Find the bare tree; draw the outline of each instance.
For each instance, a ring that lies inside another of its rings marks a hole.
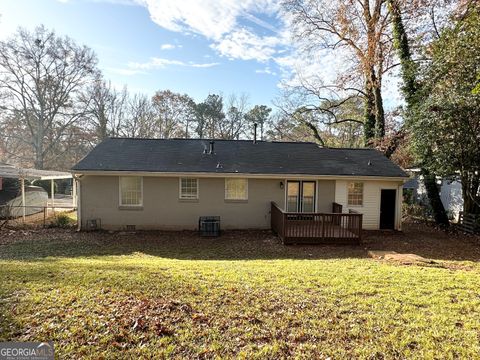
[[[96,71],[96,56],[88,47],[78,45],[67,37],[57,37],[53,31],[48,30],[43,26],[39,26],[32,33],[20,28],[10,40],[0,42],[0,86],[2,109],[18,122],[18,133],[10,133],[8,136],[30,147],[33,154],[35,167],[41,169],[46,166],[45,160],[52,155],[52,150],[72,125],[85,115],[85,105],[77,100],[81,89],[90,82]]]
[[[305,140],[314,141],[324,146],[360,147],[363,143],[363,139],[362,98],[358,96],[354,96],[336,100],[328,99],[318,99],[319,104],[312,104],[302,97],[294,101],[295,97],[289,96],[282,104],[279,109],[281,115],[276,114],[268,123],[270,128],[268,132],[269,137],[284,137],[290,140],[299,141]],[[286,123],[290,121],[290,126]]]
[[[19,134],[27,134],[28,130],[23,122],[19,118],[19,114],[17,114],[0,109],[0,162],[14,162],[26,166],[31,166],[32,162],[32,149],[30,143],[24,139],[19,139]]]
[[[154,138],[156,135],[156,116],[150,98],[143,94],[136,94],[129,98],[128,102],[126,118],[124,125],[122,127],[121,132],[122,136],[137,138]]]
[[[105,81],[99,73],[95,79],[82,94],[80,99],[85,105],[87,109],[86,115],[90,124],[94,127],[95,137],[94,142],[96,143],[110,136],[114,137],[119,135],[120,131],[125,119],[128,95],[126,87],[119,91],[113,88],[110,81]]]
[[[295,37],[305,51],[328,50],[332,51],[343,50],[350,61],[350,66],[347,72],[338,77],[342,89],[355,88],[359,90],[354,95],[362,94],[364,98],[365,110],[364,118],[365,134],[366,139],[383,136],[385,129],[385,118],[381,91],[383,74],[391,64],[392,43],[388,37],[388,30],[389,15],[385,5],[385,0],[359,0],[355,1],[347,0],[332,1],[320,0],[285,0],[283,4],[285,9],[292,14],[293,19],[292,23]]]
[[[189,138],[191,129],[190,128],[194,118],[194,108],[195,104],[192,98],[185,94],[180,94],[167,90],[163,91],[159,91],[153,96],[152,101],[153,106],[157,120],[156,123],[156,135],[161,138],[182,137]]]
[[[231,94],[228,98],[226,104],[226,110],[225,117],[218,122],[217,137],[223,139],[239,139],[245,132],[246,121],[245,117],[248,105],[248,97],[245,93],[238,96],[235,94]]]

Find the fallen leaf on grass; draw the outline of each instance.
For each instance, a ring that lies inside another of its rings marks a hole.
[[[174,331],[166,327],[159,323],[156,323],[155,326],[155,333],[159,336],[172,336],[174,335]]]

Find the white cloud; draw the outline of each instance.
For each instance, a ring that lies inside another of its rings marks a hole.
[[[224,35],[232,31],[237,24],[237,19],[245,13],[254,12],[274,13],[278,6],[277,2],[273,0],[246,0],[242,1],[234,0],[205,0],[201,1],[195,0],[138,0],[138,3],[142,4],[149,10],[152,20],[162,27],[173,31],[182,32],[186,31],[200,34],[210,39],[218,40]]]
[[[161,50],[172,50],[176,48],[182,48],[182,45],[179,45],[167,43],[166,44],[162,44],[161,46]]]
[[[211,45],[212,48],[218,51],[220,55],[235,59],[250,60],[256,60],[260,62],[264,62],[272,58],[276,53],[276,47],[281,44],[281,39],[274,36],[267,36],[261,37],[246,29],[242,28],[243,29],[236,30],[230,33],[217,42]]]
[[[197,63],[190,61],[191,62],[186,62],[179,60],[169,59],[154,57],[147,62],[143,63],[136,62],[132,62],[128,63],[128,69],[132,71],[142,71],[154,69],[162,69],[168,66],[178,66],[200,68],[207,68],[219,65],[219,62],[209,63]]]
[[[161,47],[162,50],[167,50],[174,49],[175,47],[175,45],[171,44],[162,44]]]
[[[259,69],[255,70],[255,73],[260,74],[266,74],[270,75],[275,76],[278,74],[270,68],[268,66],[262,69]]]
[[[266,61],[274,56],[281,45],[285,45],[285,39],[282,33],[284,29],[279,29],[254,14],[261,14],[275,17],[279,9],[278,1],[272,0],[205,0],[201,1],[195,0],[136,0],[147,8],[153,21],[160,26],[172,31],[204,36],[212,42],[211,47],[217,51],[223,56],[234,59]],[[244,27],[239,23],[240,19],[269,31],[272,35],[260,35],[255,33],[249,28]]]

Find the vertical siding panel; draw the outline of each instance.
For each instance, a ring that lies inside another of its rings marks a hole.
[[[387,181],[369,180],[363,181],[364,185],[364,199],[363,206],[359,207],[349,207],[347,200],[347,188],[349,181],[343,180],[337,180],[335,186],[335,201],[343,206],[343,211],[347,212],[351,209],[363,214],[363,229],[379,229],[380,211],[380,203],[381,189],[393,189],[397,190],[396,224],[398,228],[400,218],[397,216],[401,216],[401,209],[402,191],[401,182],[397,181]]]

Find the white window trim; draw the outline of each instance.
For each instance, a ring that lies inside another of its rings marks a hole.
[[[248,201],[249,195],[249,183],[248,178],[225,178],[224,183],[224,200],[227,201],[234,201],[232,202],[239,201]],[[245,180],[246,182],[246,198],[234,199],[227,198],[227,180]]]
[[[192,201],[192,200],[194,201],[199,199],[200,187],[200,183],[199,178],[191,177],[179,177],[179,183],[178,181],[179,187],[179,200],[188,201],[188,200]],[[182,179],[195,179],[197,183],[197,194],[195,198],[186,198],[182,197]]]
[[[361,181],[350,181],[348,182],[347,183],[347,190],[346,194],[347,200],[346,198],[347,206],[348,207],[360,208],[364,206],[365,198],[365,194],[364,196],[365,190],[365,182]],[[355,204],[350,204],[349,201],[349,185],[352,183],[361,183],[362,185],[362,203],[361,205]]]
[[[134,208],[143,207],[144,192],[143,189],[143,177],[141,176],[119,176],[118,179],[119,202],[119,206],[122,207],[132,207]],[[122,204],[121,184],[121,178],[126,178],[128,177],[135,177],[140,178],[141,190],[141,200],[140,204]]]

